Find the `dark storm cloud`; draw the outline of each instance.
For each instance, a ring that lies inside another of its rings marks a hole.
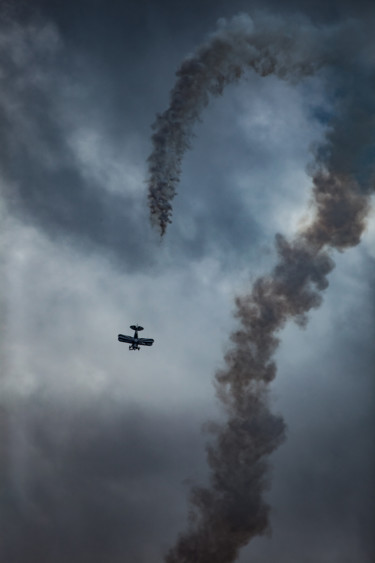
[[[8,41],[7,48],[3,50],[3,67],[10,67],[3,78],[4,95],[13,98],[17,104],[18,120],[28,120],[28,130],[17,130],[13,114],[2,103],[3,147],[1,165],[8,189],[5,193],[14,210],[43,227],[52,235],[67,236],[83,249],[87,246],[117,257],[119,264],[135,267],[152,262],[155,251],[150,233],[144,222],[143,192],[128,194],[125,184],[123,194],[109,194],[98,181],[86,179],[67,142],[70,125],[61,126],[61,104],[74,116],[74,111],[87,115],[87,122],[104,124],[104,134],[110,144],[125,145],[128,132],[136,132],[147,144],[149,127],[155,112],[164,105],[172,75],[180,60],[213,24],[217,17],[232,14],[234,9],[245,9],[245,4],[231,7],[224,4],[216,7],[211,3],[189,6],[188,12],[183,5],[143,3],[113,3],[109,6],[103,2],[87,3],[35,2],[32,9],[25,5],[12,10],[23,24],[25,37],[31,27],[35,36],[23,39],[30,51],[28,62],[32,68],[25,69],[24,62],[10,62],[13,41]],[[248,220],[239,194],[234,193],[228,202],[224,182],[231,182],[222,174],[218,179],[217,197],[209,196],[210,182],[200,183],[201,192],[211,198],[210,214],[198,208],[195,223],[200,233],[190,235],[177,228],[171,245],[180,247],[179,259],[199,257],[216,251],[225,262],[235,251],[237,256],[243,256],[246,239],[256,241],[260,233],[254,216]],[[54,50],[40,43],[39,53],[34,44],[50,21],[60,43]],[[80,102],[74,103],[65,92],[70,89],[82,90]],[[50,153],[58,164],[53,168],[46,165],[44,152]],[[34,83],[32,72],[49,76],[48,80]],[[14,41],[22,41],[22,27],[15,34]],[[139,236],[148,242],[134,249]],[[146,178],[146,164],[139,161],[140,166]],[[9,39],[11,35],[8,19],[5,25]],[[229,216],[236,216],[235,231]],[[22,92],[15,86],[19,80],[22,84]],[[172,54],[169,48],[171,40],[175,46]],[[144,157],[149,148],[144,143]]]
[[[1,499],[3,561],[41,562],[128,561],[161,560],[183,523],[176,489],[181,478],[189,475],[200,454],[192,452],[198,443],[187,436],[190,422],[136,413],[103,412],[97,405],[73,413],[42,401],[35,406],[32,400],[18,408],[11,407],[0,421],[4,434],[1,440],[1,468],[4,487]],[[218,17],[232,15],[240,9],[247,11],[247,2],[164,3],[120,2],[63,2],[49,0],[39,3],[40,13],[57,23],[69,59],[77,45],[86,56],[89,50],[98,64],[100,94],[95,100],[104,121],[108,118],[136,126],[147,136],[154,111],[162,109],[167,102],[168,76],[172,78],[180,57],[196,45]],[[26,83],[21,94],[6,81],[8,96],[33,109],[19,114],[29,116],[31,132],[36,130],[53,162],[40,161],[40,151],[32,152],[36,137],[28,135],[15,143],[8,143],[8,156],[2,165],[10,190],[6,194],[15,209],[34,220],[50,234],[58,234],[86,247],[115,253],[116,258],[135,268],[140,267],[137,259],[124,242],[136,234],[136,251],[141,253],[139,260],[148,265],[150,259],[145,244],[144,226],[148,218],[137,207],[135,197],[104,194],[98,181],[87,183],[67,144],[52,102],[59,94],[60,74],[71,74],[73,66],[55,69],[65,57],[53,57],[40,65],[53,79],[46,85],[31,87]],[[272,553],[266,561],[284,557],[284,561],[313,560],[303,540],[308,533],[311,547],[317,541],[309,517],[312,512],[319,519],[321,509],[336,514],[339,498],[347,496],[353,466],[335,461],[324,484],[316,472],[329,454],[331,443],[320,441],[326,430],[322,426],[313,438],[308,427],[299,441],[295,441],[283,466],[283,475],[290,480],[279,485],[287,526],[279,525],[285,533],[281,538],[273,526],[278,542],[269,543]],[[212,217],[207,217],[205,208],[198,213],[206,235],[181,249],[191,248],[191,257],[200,255],[211,246],[204,238],[218,235],[219,244],[234,245],[246,220],[235,195],[226,207],[224,178],[217,200],[213,200]],[[347,1],[337,3],[317,2],[305,3],[307,12],[318,20],[334,20],[342,13],[355,13],[366,7],[367,3]],[[364,525],[368,525],[371,506],[361,504],[368,490],[368,481],[360,482],[359,471],[351,510],[360,504]],[[346,538],[336,538],[337,526],[327,521],[327,545],[339,544],[335,562],[344,560]],[[314,503],[313,511],[300,500],[313,481],[322,484],[307,498]],[[365,443],[358,447],[358,461],[364,458],[369,446],[365,440],[367,419],[359,426]],[[158,107],[148,107],[149,83],[157,85]],[[333,438],[340,441],[339,454],[347,445],[346,435],[354,426],[344,424],[341,434]],[[240,215],[236,236],[232,238],[230,212]],[[294,0],[283,4],[282,11],[290,13],[301,5]],[[127,132],[119,125],[112,137],[124,141]],[[335,471],[342,471],[339,488],[332,493]],[[9,112],[3,111],[7,131],[14,131]],[[16,65],[12,77],[21,76],[26,69]],[[295,464],[302,443],[305,447],[305,457]],[[154,49],[158,56],[148,59],[146,53]],[[300,428],[305,420],[302,415],[295,422]],[[280,2],[268,5],[280,11]],[[234,516],[241,517],[243,503]],[[372,356],[363,367],[368,371]],[[123,72],[128,62],[132,72]],[[253,227],[247,226],[249,235],[253,234]],[[289,500],[294,511],[287,511]],[[128,106],[129,116],[121,112]],[[354,354],[362,354],[359,345]],[[124,50],[124,36],[129,49]],[[120,99],[125,91],[130,97]],[[109,101],[102,95],[110,92]],[[161,65],[162,79],[157,77]],[[144,74],[144,83],[138,80]]]
[[[73,88],[87,88],[78,111],[105,125],[108,142],[123,145],[129,132],[136,131],[147,143],[149,126],[156,111],[164,106],[172,74],[182,57],[193,48],[218,17],[232,15],[234,11],[249,9],[245,1],[234,4],[206,2],[189,4],[189,10],[184,4],[141,2],[86,2],[68,3],[38,1],[32,6],[10,3],[14,10],[9,12],[26,26],[37,20],[36,33],[50,20],[55,25],[64,45],[47,59],[43,56],[36,57],[35,65],[51,77],[49,83],[36,87],[25,84],[22,110],[61,163],[57,170],[49,170],[25,145],[34,143],[33,134],[22,147],[9,141],[9,129],[13,128],[12,119],[3,108],[5,121],[3,145],[10,156],[3,155],[3,171],[7,176],[11,201],[17,204],[17,210],[46,228],[50,234],[67,235],[83,248],[87,245],[118,257],[120,264],[127,262],[128,266],[152,261],[150,248],[152,238],[143,222],[142,192],[139,197],[125,193],[109,196],[96,181],[88,181],[70,153],[71,149],[66,146],[67,131],[62,131],[56,103],[61,97],[60,89],[63,82],[70,80]],[[180,247],[179,257],[202,257],[208,252],[219,252],[222,260],[227,260],[237,246],[247,239],[256,240],[259,235],[255,219],[246,220],[241,198],[234,193],[228,205],[219,188],[217,198],[212,198],[210,214],[198,219],[199,235],[190,237],[178,228],[171,243]],[[328,17],[326,3],[311,4],[304,12],[320,14],[322,20]],[[147,237],[148,244],[138,247],[138,257],[122,240],[136,241],[140,236]],[[229,206],[238,218],[236,225],[242,236],[230,229]],[[331,13],[333,20],[350,7],[344,3]],[[296,9],[293,3],[283,3],[282,11],[289,12]],[[12,97],[14,93],[10,76],[4,85]],[[25,70],[22,66],[14,71],[21,75]],[[241,246],[236,254],[242,256],[245,249]],[[146,176],[146,165],[140,162]],[[146,144],[143,151],[146,157],[148,149]],[[174,45],[173,53],[169,47],[172,41]],[[40,205],[41,193],[45,202]],[[202,185],[202,193],[209,191]]]
[[[95,129],[97,123],[103,136],[102,142],[118,147],[127,145],[132,135],[143,136],[144,160],[135,162],[146,177],[146,148],[155,100],[148,100],[149,83],[157,84],[166,72],[162,45],[153,56],[160,60],[157,70],[145,48],[143,35],[138,36],[128,23],[128,34],[112,37],[109,45],[102,43],[102,50],[90,52],[92,38],[86,29],[88,45],[81,37],[80,51],[74,52],[76,38],[70,29],[64,36],[53,23],[39,16],[18,26],[13,20],[2,22],[2,95],[0,99],[0,113],[3,149],[0,156],[0,167],[3,178],[2,191],[10,211],[42,228],[52,237],[62,237],[73,242],[81,251],[94,250],[115,258],[120,267],[142,269],[155,263],[157,239],[150,230],[146,218],[145,184],[141,183],[139,192],[127,190],[126,179],[122,190],[111,192],[97,178],[87,177],[70,141],[75,125],[75,116],[85,115],[85,124]],[[232,195],[228,202],[223,176],[217,187],[217,197],[211,200],[210,215],[203,209],[194,217],[200,231],[192,237],[178,230],[172,245],[179,247],[178,261],[185,261],[217,251],[229,261],[234,248],[238,254],[245,232],[253,241],[256,237],[256,228],[247,218],[239,196]],[[147,38],[156,48],[160,31],[149,25],[155,35]],[[235,231],[232,227],[231,214],[237,218]]]
[[[5,561],[74,563],[135,561],[139,563],[163,560],[163,554],[184,521],[185,506],[181,480],[192,475],[201,482],[205,479],[204,457],[194,414],[185,412],[182,416],[148,412],[123,402],[108,401],[103,395],[94,402],[80,404],[72,398],[69,403],[51,402],[40,388],[37,394],[17,404],[11,403],[0,411],[0,469],[3,486],[0,495],[0,558]],[[308,369],[300,357],[293,370],[280,375],[286,381],[290,377],[282,408],[283,414],[288,414],[288,440],[275,459],[274,483],[269,500],[272,506],[273,536],[249,547],[240,560],[268,563],[276,558],[284,563],[297,559],[312,563],[326,559],[335,563],[341,563],[349,554],[367,563],[372,562],[373,482],[373,415],[369,409],[374,360],[373,334],[370,330],[364,339],[356,326],[371,326],[374,311],[361,307],[349,311],[334,323],[335,338],[325,344]],[[344,351],[337,358],[337,350],[344,332]],[[364,293],[369,296],[373,293],[373,286],[365,284]],[[355,313],[361,320],[353,323]],[[294,364],[295,353],[289,361]]]
[[[373,12],[373,5],[371,0],[359,0],[354,3],[350,0],[346,0],[326,2],[325,0],[304,0],[303,4],[298,0],[285,0],[281,3],[277,0],[269,0],[265,2],[261,0],[233,0],[229,2],[225,0],[191,0],[187,2],[175,2],[171,0],[164,0],[156,3],[149,0],[128,0],[124,3],[120,0],[114,0],[109,4],[104,0],[82,0],[72,3],[68,2],[63,4],[58,0],[34,0],[32,11],[37,9],[55,19],[67,30],[73,34],[82,31],[79,21],[84,13],[86,22],[91,26],[90,34],[94,29],[101,34],[107,27],[123,29],[130,33],[140,33],[140,28],[145,25],[155,23],[169,31],[173,30],[178,33],[189,27],[195,26],[190,33],[205,32],[208,24],[221,17],[228,17],[240,11],[249,13],[255,9],[267,9],[273,13],[286,14],[304,13],[315,21],[326,21],[331,22],[344,17],[359,17]],[[21,11],[26,12],[30,9],[25,2]]]
[[[98,406],[50,405],[40,397],[14,406],[11,412],[2,412],[1,425],[1,464],[3,485],[0,508],[2,531],[0,542],[0,556],[3,561],[42,562],[62,562],[145,561],[158,558],[161,542],[171,540],[171,534],[176,532],[174,521],[181,516],[179,476],[184,466],[191,463],[194,456],[202,474],[202,457],[193,423],[183,416],[173,417],[150,412],[146,414],[133,407],[109,403],[103,398]]]
[[[72,64],[63,65],[67,55],[54,26],[49,23],[20,26],[14,23],[1,29],[2,52],[1,56],[2,88],[0,99],[0,110],[2,145],[0,167],[3,178],[2,187],[9,209],[26,220],[35,222],[52,236],[61,235],[70,239],[83,248],[99,250],[111,257],[115,257],[120,265],[132,268],[140,268],[153,263],[152,239],[149,229],[143,227],[140,220],[143,210],[136,195],[126,191],[125,185],[123,194],[111,193],[95,180],[86,178],[67,137],[67,112],[71,111],[70,119],[74,120],[74,112],[81,111],[74,107],[75,96],[69,94],[77,85],[79,69]],[[136,245],[141,237],[144,244]]]

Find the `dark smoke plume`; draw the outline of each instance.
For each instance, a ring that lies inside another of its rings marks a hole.
[[[208,488],[194,487],[191,493],[192,508],[190,526],[166,556],[166,563],[227,563],[235,560],[240,549],[253,537],[269,531],[269,507],[262,498],[269,484],[268,457],[286,437],[284,421],[270,412],[267,399],[268,385],[277,374],[273,357],[279,342],[278,333],[290,318],[302,326],[306,324],[309,311],[320,306],[321,293],[328,285],[327,276],[334,267],[330,249],[342,250],[359,244],[374,187],[375,170],[372,155],[375,136],[374,101],[366,98],[365,92],[373,92],[374,70],[363,55],[362,46],[366,41],[355,22],[333,28],[316,29],[304,21],[287,22],[262,16],[254,23],[248,16],[240,15],[227,22],[221,22],[218,31],[185,62],[177,72],[177,81],[171,93],[170,107],[155,121],[153,140],[154,150],[149,159],[150,169],[149,201],[152,219],[159,227],[162,236],[171,220],[171,202],[176,192],[183,154],[189,146],[193,126],[211,96],[218,96],[226,85],[239,79],[248,67],[263,76],[273,74],[288,81],[298,81],[327,65],[338,94],[336,106],[324,144],[316,150],[315,161],[312,165],[314,216],[310,224],[289,243],[282,235],[275,235],[279,260],[271,273],[257,280],[249,294],[236,299],[236,314],[241,326],[231,337],[233,343],[225,358],[226,367],[214,376],[217,394],[227,413],[227,422],[221,426],[211,426],[214,440],[206,447],[211,476]]]
[[[176,189],[181,171],[181,164],[184,153],[189,148],[194,124],[198,120],[203,109],[208,105],[210,97],[221,95],[226,84],[238,81],[247,69],[251,69],[262,76],[275,75],[282,79],[295,82],[315,73],[322,67],[327,65],[340,67],[345,60],[348,70],[351,62],[355,66],[356,58],[346,47],[349,36],[351,48],[356,53],[356,43],[360,43],[358,30],[354,23],[333,28],[317,29],[304,21],[286,22],[278,19],[258,18],[256,26],[248,16],[242,14],[234,18],[229,22],[221,21],[217,32],[212,35],[208,43],[202,45],[195,54],[184,61],[177,72],[177,81],[171,92],[169,108],[162,114],[158,115],[153,127],[155,131],[152,137],[154,149],[149,158],[149,200],[152,222],[158,225],[162,236],[171,220],[172,210],[171,203],[176,193]],[[362,125],[364,120],[360,118]]]

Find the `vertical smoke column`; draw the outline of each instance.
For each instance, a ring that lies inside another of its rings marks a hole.
[[[362,193],[358,185],[351,185],[348,178],[340,179],[323,172],[315,177],[315,190],[318,202],[315,220],[306,231],[289,243],[280,235],[276,235],[276,245],[280,259],[271,274],[256,281],[250,294],[236,298],[236,315],[240,322],[240,329],[231,335],[232,348],[225,356],[226,368],[215,375],[217,394],[229,415],[224,425],[211,428],[216,438],[207,448],[210,471],[210,486],[206,488],[195,487],[191,492],[192,516],[189,530],[181,536],[166,557],[166,563],[228,563],[236,560],[240,548],[244,546],[256,535],[264,534],[269,528],[269,507],[261,497],[268,486],[269,475],[267,458],[283,441],[285,428],[282,420],[270,412],[267,400],[267,386],[276,375],[276,367],[272,358],[279,342],[277,335],[288,319],[293,319],[302,326],[307,323],[307,313],[321,304],[320,292],[328,286],[327,275],[335,265],[323,245],[329,245],[341,249],[358,244],[369,205],[368,196]]]
[[[176,192],[183,153],[188,148],[193,126],[211,96],[220,94],[225,85],[238,79],[247,67],[264,76],[272,73],[283,79],[296,81],[326,65],[330,65],[336,89],[342,91],[324,143],[316,152],[316,158],[312,168],[315,215],[310,225],[290,242],[280,235],[276,235],[278,262],[270,274],[257,280],[249,294],[236,299],[236,315],[241,327],[231,336],[232,346],[225,358],[226,367],[215,375],[216,392],[227,414],[226,423],[211,427],[213,438],[207,448],[210,479],[208,488],[196,487],[191,491],[192,516],[188,531],[181,535],[166,557],[166,563],[229,563],[236,559],[239,551],[253,536],[265,533],[269,527],[269,508],[262,496],[269,484],[268,457],[284,439],[285,429],[283,420],[270,412],[267,399],[268,386],[277,373],[273,357],[279,342],[278,333],[290,318],[304,326],[310,310],[318,307],[322,301],[321,293],[328,285],[327,276],[334,266],[330,249],[343,250],[359,243],[374,188],[375,171],[371,152],[375,147],[374,101],[364,94],[373,91],[374,69],[360,62],[361,39],[354,23],[350,31],[352,52],[345,53],[349,29],[344,26],[331,29],[318,30],[305,23],[291,24],[278,20],[260,19],[255,27],[250,19],[242,15],[222,25],[209,41],[181,66],[168,110],[157,118],[153,138],[154,150],[149,159],[150,167],[149,201],[152,217],[163,236],[171,216],[171,202]]]

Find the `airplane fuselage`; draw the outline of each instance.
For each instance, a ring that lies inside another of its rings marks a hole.
[[[138,336],[137,332],[134,336],[132,345],[130,347],[129,345],[129,350],[133,350],[140,349],[138,345]]]

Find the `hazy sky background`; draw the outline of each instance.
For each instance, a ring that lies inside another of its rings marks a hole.
[[[260,8],[289,19],[298,11],[318,25],[358,18],[369,39],[368,60],[375,65],[375,44],[371,37],[375,16],[372,2],[251,2],[247,1],[165,2],[37,0],[31,9],[25,2],[1,2],[0,45],[0,136],[2,310],[0,402],[0,559],[6,563],[160,562],[186,524],[190,484],[207,482],[204,422],[223,418],[211,383],[235,326],[233,297],[250,288],[252,281],[272,268],[275,261],[274,233],[290,236],[300,227],[309,209],[311,179],[305,170],[312,158],[311,147],[324,138],[332,103],[322,74],[293,85],[249,73],[239,84],[230,86],[204,110],[191,150],[186,154],[172,222],[162,242],[149,225],[147,202],[147,158],[151,151],[150,128],[157,113],[166,110],[177,67],[215,28],[217,19]],[[271,406],[287,421],[287,440],[273,456],[272,488],[270,492],[272,536],[257,538],[241,552],[240,562],[369,563],[374,560],[374,348],[375,218],[373,210],[360,246],[332,256],[336,263],[321,308],[311,313],[307,329],[287,325],[277,354],[278,374],[271,387]],[[129,325],[137,322],[145,326],[144,336],[156,339],[153,347],[132,353],[117,341],[117,333],[130,333]]]

